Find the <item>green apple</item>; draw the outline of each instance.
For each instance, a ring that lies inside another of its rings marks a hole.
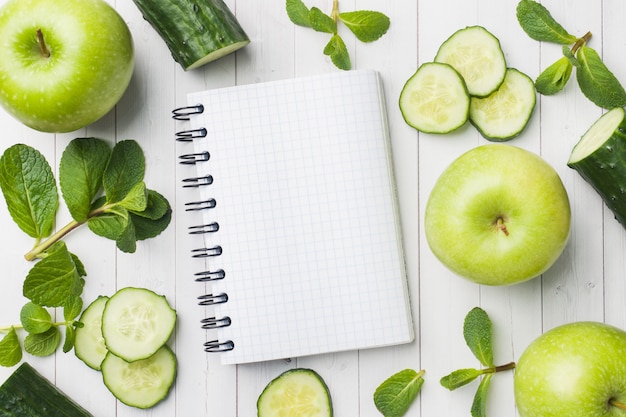
[[[476,147],[457,158],[439,177],[430,194],[425,211],[424,224],[427,241],[432,251],[439,260],[453,272],[474,282],[487,285],[507,285],[526,281],[541,274],[553,264],[562,252],[568,240],[571,214],[567,193],[556,171],[544,159],[529,151],[507,144],[492,144]]]
[[[521,417],[595,417],[626,416],[626,333],[622,330],[606,324],[594,322],[576,322],[557,327],[541,335],[528,346],[517,362],[514,377],[514,391],[516,404]]]
[[[130,82],[134,66],[132,37],[128,27],[121,17],[109,4],[102,0],[8,0],[0,9],[0,103],[7,112],[31,128],[46,132],[69,132],[86,126],[99,119],[111,110],[121,98]]]

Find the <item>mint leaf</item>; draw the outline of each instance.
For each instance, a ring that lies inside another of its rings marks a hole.
[[[518,4],[516,11],[517,18],[520,25],[530,38],[535,40],[567,45],[574,43],[578,39],[573,35],[569,34],[552,16],[548,10],[541,4],[533,0],[521,0]]]
[[[66,325],[65,337],[65,341],[63,345],[63,352],[66,353],[70,351],[74,347],[76,335],[76,331],[74,327],[70,325],[68,325],[67,327]]]
[[[386,417],[400,417],[405,414],[417,396],[424,382],[423,376],[424,371],[417,372],[411,369],[405,369],[393,375],[379,385],[374,394],[374,402],[378,410]]]
[[[35,356],[48,356],[54,353],[60,344],[61,340],[61,334],[57,327],[51,327],[48,331],[38,334],[28,334],[24,341],[24,350],[28,353]]]
[[[15,365],[21,361],[22,357],[22,349],[14,327],[11,327],[9,331],[0,341],[0,366],[7,367],[11,367]]]
[[[103,175],[103,186],[105,191],[107,203],[116,203],[122,201],[128,194],[135,185],[143,180],[145,172],[145,160],[143,152],[135,140],[125,140],[118,143],[114,146],[110,157],[109,162]]]
[[[52,327],[52,318],[49,312],[44,308],[32,302],[27,302],[22,308],[20,314],[20,321],[25,331],[35,334],[44,333]]]
[[[312,7],[309,12],[308,19],[312,28],[316,31],[320,32],[329,33],[333,34],[337,32],[337,28],[336,23],[331,17],[323,13],[320,9],[316,7]]]
[[[63,197],[68,209],[74,220],[81,222],[86,220],[90,212],[92,202],[102,187],[102,177],[111,153],[110,147],[105,141],[94,138],[80,138],[72,140],[62,154],[59,167],[59,182]]]
[[[493,373],[488,373],[483,377],[475,394],[472,405],[471,409],[471,413],[472,417],[486,417],[486,408],[487,396]]]
[[[450,390],[454,390],[471,382],[477,378],[483,373],[479,370],[471,368],[464,368],[456,370],[440,379],[440,384],[444,387]]]
[[[311,25],[309,21],[309,10],[305,4],[300,0],[286,0],[286,8],[287,14],[290,19],[293,23],[297,25],[306,27],[310,27]]]
[[[164,231],[170,223],[172,211],[168,210],[161,218],[153,220],[130,212],[130,219],[133,223],[136,240],[144,240],[155,237]]]
[[[66,322],[70,322],[79,316],[82,311],[83,301],[81,297],[76,295],[71,295],[68,299],[64,305],[63,310],[64,318]]]
[[[371,42],[377,40],[386,33],[390,25],[390,21],[388,17],[382,13],[374,11],[358,11],[339,13],[338,17],[351,31],[361,42]]]
[[[147,205],[143,211],[139,211],[129,210],[134,214],[141,217],[154,220],[158,220],[162,218],[169,212],[171,212],[171,208],[169,203],[167,199],[159,193],[157,191],[148,189],[147,192]]]
[[[465,340],[468,346],[477,359],[486,367],[493,367],[492,326],[491,321],[485,311],[479,307],[475,307],[467,314],[464,323],[464,327],[463,331]]]
[[[16,144],[5,150],[0,160],[0,185],[10,214],[13,219],[20,229],[32,237],[38,239],[49,236],[53,229],[56,211],[59,203],[59,199],[55,181],[51,168],[41,153],[33,148],[22,144]]]
[[[554,63],[548,67],[539,75],[535,81],[536,90],[541,94],[546,95],[552,95],[557,93],[564,88],[570,78],[572,72],[573,66],[570,60],[566,57],[562,57]]]
[[[340,36],[335,34],[331,38],[327,45],[324,47],[323,53],[331,58],[331,60],[337,68],[344,70],[348,70],[351,68],[351,64],[349,54],[347,48],[345,44]]]
[[[129,220],[128,212],[124,208],[119,208],[114,212],[109,212],[93,217],[88,220],[88,226],[91,231],[97,235],[113,240],[117,240],[128,226]]]
[[[23,288],[23,295],[35,303],[41,306],[52,307],[63,307],[69,297],[82,294],[84,283],[84,279],[81,278],[80,270],[74,262],[74,256],[70,254],[64,242],[56,242],[45,254],[45,257],[36,263],[30,271],[24,281]]]
[[[620,83],[614,75],[605,65],[595,50],[587,46],[583,46],[577,50],[576,56],[581,65],[577,70],[576,74],[579,86],[584,95],[591,101],[601,108],[608,109],[626,106],[626,92]]]
[[[119,202],[119,206],[123,207],[128,210],[141,212],[146,209],[148,201],[148,196],[145,184],[143,181],[136,184],[129,192],[124,198],[123,200]]]

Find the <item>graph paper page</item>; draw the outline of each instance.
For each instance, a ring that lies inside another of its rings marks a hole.
[[[203,211],[205,223],[219,223],[219,231],[204,234],[207,247],[221,246],[221,255],[207,258],[210,269],[224,269],[225,278],[211,283],[211,294],[228,294],[228,301],[214,306],[216,317],[230,316],[232,325],[212,331],[216,339],[233,341],[234,349],[222,354],[222,363],[244,363],[390,345],[409,342],[414,338],[408,295],[382,86],[377,72],[361,70],[211,90],[189,94],[189,105],[204,104],[204,113],[191,118],[191,128],[207,128],[207,138],[194,141],[194,152],[210,152],[209,161],[196,164],[199,176],[209,174],[214,178],[211,185],[198,188],[203,199],[215,198],[215,208]]]

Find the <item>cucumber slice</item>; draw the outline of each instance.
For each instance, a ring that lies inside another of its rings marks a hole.
[[[110,352],[106,356],[102,363],[101,370],[104,383],[111,393],[119,400],[127,405],[138,408],[150,408],[166,398],[175,380],[177,371],[177,361],[175,355],[167,345],[163,345],[154,355],[149,358],[132,362],[128,362]]]
[[[506,141],[518,136],[524,129],[528,123],[536,103],[536,92],[533,80],[525,74],[510,67],[506,72],[505,78],[499,89],[487,97],[483,98],[472,97],[469,112],[470,121],[486,139],[493,141]]]
[[[321,376],[311,369],[297,368],[286,371],[270,382],[261,393],[257,402],[257,417],[278,417],[282,416],[297,417],[332,417],[333,413],[331,398],[327,386]]]
[[[430,62],[422,64],[412,76],[407,80],[400,94],[399,103],[401,112],[407,124],[422,132],[442,134],[453,131],[464,125],[468,119],[470,100],[464,80],[457,71],[447,64]]]
[[[505,58],[498,39],[482,26],[470,26],[454,32],[440,47],[433,61],[449,64],[457,70],[465,80],[469,94],[478,97],[485,97],[496,91],[505,78],[506,66]]]
[[[145,288],[128,287],[117,291],[107,302],[104,309],[102,319],[102,333],[107,349],[117,356],[129,362],[149,358],[166,343],[174,329],[176,321],[176,311],[170,307],[165,297]]]
[[[619,223],[626,228],[626,122],[624,109],[620,107],[608,111],[595,121],[572,150],[567,165],[578,172],[598,193],[608,208],[612,211]]]
[[[107,301],[110,298],[106,296],[98,296],[83,312],[79,320],[83,325],[83,327],[77,327],[75,333],[74,351],[76,356],[92,369],[99,370],[102,362],[107,354],[107,350],[102,333],[102,315]]]

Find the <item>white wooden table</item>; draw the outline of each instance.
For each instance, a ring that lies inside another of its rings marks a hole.
[[[189,255],[198,242],[185,230],[196,221],[183,207],[194,196],[179,184],[186,174],[176,161],[180,149],[173,136],[179,125],[170,117],[172,108],[184,104],[190,91],[338,71],[321,52],[329,36],[293,25],[286,16],[284,0],[227,0],[252,42],[245,49],[193,72],[184,72],[173,60],[163,42],[141,16],[131,0],[110,0],[130,26],[136,47],[136,69],[130,87],[115,110],[90,127],[68,134],[47,134],[30,130],[0,110],[1,149],[21,141],[39,149],[57,170],[61,152],[72,138],[93,136],[112,141],[130,138],[138,141],[147,155],[147,184],[167,196],[174,210],[172,225],[159,237],[139,244],[135,254],[120,253],[112,242],[95,236],[85,228],[77,230],[65,240],[84,263],[88,274],[83,298],[88,301],[126,286],[144,286],[166,295],[178,310],[179,323],[171,343],[179,358],[179,372],[175,388],[164,402],[147,412],[119,404],[105,388],[98,373],[86,367],[72,353],[40,358],[25,355],[26,360],[97,417],[136,416],[189,417],[193,416],[248,417],[256,415],[256,399],[268,381],[290,367],[311,367],[322,375],[330,388],[336,417],[371,417],[379,415],[371,398],[378,383],[403,368],[426,369],[426,384],[407,415],[428,417],[468,415],[476,384],[450,392],[439,386],[439,378],[456,368],[479,366],[462,339],[462,319],[473,306],[482,306],[494,322],[496,363],[516,360],[528,343],[544,331],[562,323],[580,320],[599,320],[626,328],[626,233],[590,187],[566,164],[571,148],[602,111],[587,100],[572,81],[558,96],[540,98],[527,131],[509,143],[539,153],[559,172],[569,194],[573,213],[571,238],[560,260],[540,278],[512,287],[486,287],[472,284],[450,273],[430,252],[421,229],[425,202],[438,175],[456,156],[486,141],[471,127],[443,137],[419,134],[404,123],[397,105],[400,89],[420,63],[432,60],[440,43],[456,30],[475,23],[486,27],[500,39],[509,64],[533,77],[560,56],[560,46],[533,42],[520,28],[515,17],[516,0],[340,0],[340,10],[374,9],[386,13],[392,21],[390,31],[377,42],[363,45],[342,29],[355,68],[373,68],[381,72],[386,91],[415,327],[417,338],[411,345],[239,366],[220,366],[218,358],[201,350],[207,336],[198,324],[204,313],[195,302],[202,289],[191,275],[201,268]],[[626,81],[626,3],[622,0],[544,0],[554,17],[575,35],[593,32],[591,43],[620,80]],[[16,323],[23,303],[21,284],[31,266],[22,256],[33,243],[12,223],[4,203],[0,205],[0,263],[2,270],[0,297],[0,323]],[[511,372],[494,377],[488,407],[490,415],[516,416]],[[306,4],[330,11],[332,0],[307,0]],[[62,207],[58,220],[58,228],[69,222],[69,214]],[[0,382],[15,369],[0,368]]]

